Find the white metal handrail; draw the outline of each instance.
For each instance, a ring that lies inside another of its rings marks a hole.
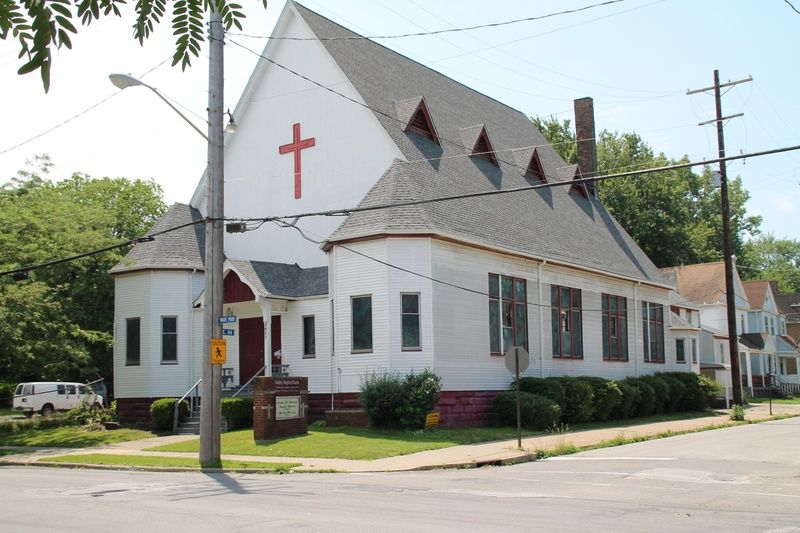
[[[203,379],[201,378],[190,388],[189,388],[183,396],[175,402],[174,408],[173,427],[173,434],[177,433],[177,429],[179,420],[179,407],[182,401],[186,399],[191,393],[190,404],[190,413],[193,413],[199,402],[199,395],[198,388]]]
[[[244,389],[248,387],[255,377],[257,377],[262,374],[266,367],[266,364],[260,368],[250,379],[235,392],[231,397],[235,397],[239,395]]]

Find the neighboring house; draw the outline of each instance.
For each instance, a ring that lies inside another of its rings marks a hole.
[[[669,327],[675,342],[676,363],[687,364],[693,372],[700,373],[700,367],[699,346],[701,330],[699,307],[673,290],[669,292],[670,308],[670,323]]]
[[[579,143],[583,169],[565,163],[532,125],[528,116],[354,33],[293,2],[287,3],[273,34],[293,40],[269,40],[242,97],[234,113],[239,127],[225,140],[226,216],[233,219],[398,204],[406,205],[351,213],[347,218],[310,217],[225,236],[225,313],[235,315],[224,374],[228,388],[243,385],[258,373],[308,376],[310,411],[316,417],[332,406],[355,406],[361,380],[370,373],[405,373],[429,368],[442,377],[444,391],[438,408],[448,426],[479,422],[497,391],[508,389],[511,379],[502,356],[513,345],[524,346],[531,354],[530,376],[593,375],[616,379],[662,371],[691,371],[691,352],[697,332],[696,306],[676,303],[677,319],[669,311],[671,285],[600,203],[592,188],[572,180],[596,171],[591,145]],[[203,312],[203,230],[198,224],[140,243],[111,272],[115,280],[115,391],[120,410],[128,417],[142,416],[153,398],[183,395],[201,376]],[[207,183],[203,177],[190,204],[175,204],[153,230],[158,231],[203,219]],[[558,185],[535,190],[412,205],[408,202],[488,191],[500,191],[540,184]],[[590,99],[575,101],[578,126],[594,128]],[[300,73],[332,91],[303,79],[286,69]]]
[[[674,283],[678,294],[694,304],[699,311],[699,322],[700,330],[698,336],[699,368],[701,373],[720,382],[726,389],[729,397],[732,384],[731,377],[724,262],[716,262],[665,268],[661,269],[662,274]],[[750,308],[741,280],[734,268],[734,290],[735,296],[737,332],[747,332],[747,319]],[[755,349],[743,344],[740,339],[738,346],[741,361],[740,369],[750,368],[749,355]]]
[[[753,361],[752,373],[755,377],[756,385],[768,382],[768,376],[775,376],[779,379],[791,383],[800,383],[798,372],[798,353],[795,340],[787,335],[787,317],[779,302],[776,283],[765,280],[752,280],[743,283],[751,308],[748,314],[748,324],[750,335],[763,337],[763,340],[754,338],[753,343],[759,346],[762,351],[761,357]]]
[[[782,325],[782,334],[788,335],[794,339],[800,339],[800,293],[786,294],[781,294],[777,291],[777,287],[773,285],[773,291],[778,302],[779,307],[782,311],[785,320]]]

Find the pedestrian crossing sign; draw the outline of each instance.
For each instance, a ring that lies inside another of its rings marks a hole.
[[[223,338],[211,338],[211,348],[210,353],[212,365],[213,364],[221,365],[226,363],[226,340]]]

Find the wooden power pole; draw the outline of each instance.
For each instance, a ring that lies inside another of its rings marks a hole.
[[[725,272],[726,299],[731,375],[734,404],[742,405],[742,385],[740,372],[738,346],[738,337],[736,323],[735,290],[733,272],[733,255],[730,224],[730,210],[728,193],[723,127],[723,121],[742,116],[743,113],[723,117],[721,103],[721,88],[752,81],[752,77],[722,84],[719,81],[719,70],[714,70],[714,86],[687,91],[687,95],[714,90],[716,118],[699,124],[701,126],[715,123],[717,129],[718,151],[720,170],[721,204],[723,228],[723,248]]]

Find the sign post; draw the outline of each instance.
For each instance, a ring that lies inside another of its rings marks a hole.
[[[524,372],[528,368],[530,361],[529,355],[524,347],[513,346],[505,353],[505,366],[515,376],[517,432],[518,449],[522,449],[521,442],[521,417],[520,394],[520,389],[519,378],[520,372]]]

